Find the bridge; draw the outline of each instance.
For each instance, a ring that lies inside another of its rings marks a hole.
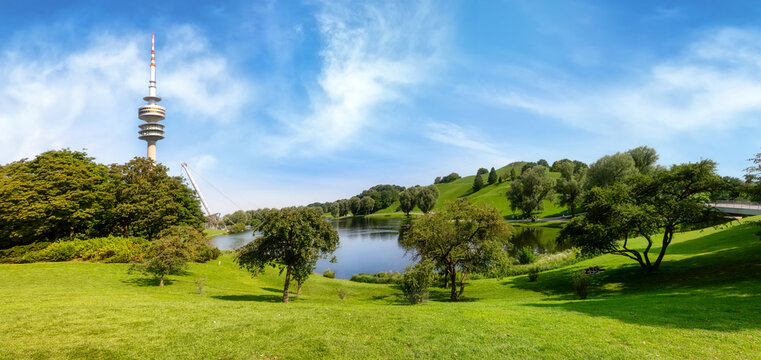
[[[713,203],[708,203],[707,205],[715,208],[718,210],[728,214],[735,215],[748,216],[761,215],[761,203],[754,203],[738,201],[728,200],[720,200]]]

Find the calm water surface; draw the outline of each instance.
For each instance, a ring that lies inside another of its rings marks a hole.
[[[398,218],[394,219],[370,218],[346,218],[330,221],[331,225],[337,230],[340,240],[339,246],[334,254],[337,258],[337,263],[330,263],[328,259],[322,259],[317,263],[316,272],[321,274],[327,269],[335,271],[338,278],[349,279],[353,274],[362,273],[372,273],[393,271],[402,272],[412,261],[410,256],[405,254],[405,250],[398,245],[399,230],[402,220]],[[517,249],[527,246],[532,247],[537,254],[560,252],[568,247],[554,242],[560,229],[544,227],[533,228],[529,227],[516,227],[516,232],[512,237],[509,252],[511,256],[515,256]],[[252,230],[243,233],[223,235],[213,238],[214,243],[220,250],[234,250],[255,239]]]

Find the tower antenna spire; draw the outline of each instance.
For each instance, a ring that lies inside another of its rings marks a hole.
[[[143,98],[147,103],[139,108],[139,118],[147,123],[139,125],[139,139],[147,141],[147,157],[155,162],[156,160],[156,142],[164,138],[164,125],[158,122],[165,119],[165,108],[156,104],[162,100],[156,94],[156,76],[155,53],[155,34],[152,34],[151,47],[151,56],[149,86],[149,95]]]

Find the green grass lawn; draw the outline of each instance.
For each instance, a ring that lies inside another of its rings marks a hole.
[[[206,237],[210,238],[225,234],[227,233],[227,230],[219,229],[206,229],[202,231]]]
[[[237,268],[228,255],[205,264],[193,264],[185,275],[172,277],[165,288],[156,287],[152,281],[126,273],[127,265],[74,262],[0,265],[0,359],[39,358],[157,358],[196,359],[225,358],[261,359],[266,358],[366,358],[370,359],[451,358],[490,359],[502,358],[591,359],[632,358],[759,359],[761,353],[761,243],[754,234],[758,229],[746,224],[717,229],[711,228],[677,235],[659,272],[644,273],[624,257],[606,255],[540,274],[538,282],[530,283],[525,276],[470,281],[465,291],[465,301],[451,304],[444,289],[432,289],[431,299],[426,305],[406,306],[399,298],[400,291],[394,286],[357,283],[314,276],[304,286],[302,294],[289,304],[280,303],[282,281],[275,270],[255,279]],[[588,300],[576,300],[569,281],[572,271],[596,265],[608,270],[593,276],[593,289]],[[197,295],[194,279],[206,278],[206,292]],[[338,298],[338,289],[346,290],[346,300]]]

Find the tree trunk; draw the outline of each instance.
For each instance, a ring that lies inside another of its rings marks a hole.
[[[288,264],[287,268],[284,286],[283,295],[283,302],[285,303],[289,302],[289,284],[291,272],[291,266],[289,265]]]
[[[575,201],[572,201],[570,205],[571,205],[571,212],[572,218],[575,217]]]
[[[300,283],[298,283],[297,292],[296,294],[297,296],[300,295],[301,290],[302,286],[302,284]]]
[[[666,230],[664,236],[661,250],[655,262],[652,266],[652,270],[659,270],[659,267],[665,255],[667,248],[671,241],[673,237],[673,230]]]
[[[448,267],[446,273],[445,271],[444,279],[444,283],[443,288],[448,288],[449,278],[449,274]]]
[[[452,301],[458,301],[457,289],[456,282],[456,271],[455,266],[452,266],[450,276],[450,286],[451,290],[450,299]]]
[[[162,274],[160,278],[160,281],[159,286],[162,287],[164,286],[164,275]]]
[[[468,275],[468,271],[464,271],[463,276],[460,283],[460,288],[458,296],[458,298],[459,300],[462,296],[464,289],[464,284],[466,279]]]

